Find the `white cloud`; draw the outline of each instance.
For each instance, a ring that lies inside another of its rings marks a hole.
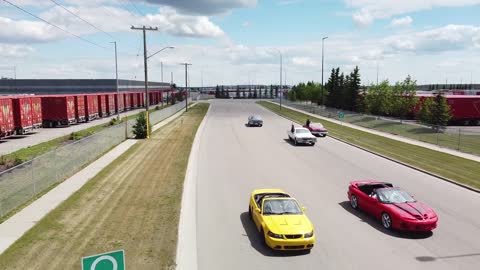
[[[277,4],[281,6],[283,6],[295,4],[301,2],[303,2],[303,0],[280,0],[282,1],[278,1]]]
[[[318,63],[311,58],[309,57],[293,57],[292,59],[292,63],[299,66],[310,67],[314,67],[318,66]]]
[[[401,18],[396,18],[392,19],[392,20],[390,25],[394,27],[401,27],[410,26],[413,21],[413,20],[410,16],[406,16]]]
[[[2,44],[0,42],[0,57],[13,58],[25,57],[27,55],[33,52],[34,50],[32,47],[20,45]]]
[[[188,13],[199,14],[211,15],[215,14],[224,13],[236,8],[249,8],[253,7],[257,4],[257,0],[145,0],[149,3],[163,5],[167,5],[174,8]]]
[[[344,0],[347,6],[355,10],[352,15],[354,22],[361,25],[369,25],[376,19],[383,19],[398,15],[425,10],[428,10],[439,7],[458,7],[480,5],[480,0],[405,0],[398,1],[384,0]]]
[[[243,27],[249,27],[253,24],[249,21],[244,21],[242,24]]]
[[[158,26],[160,32],[167,33],[176,36],[203,37],[218,37],[225,34],[220,27],[210,21],[209,17],[180,14],[174,9],[167,7],[160,8],[156,14],[148,14],[144,17],[133,14],[124,9],[111,7],[107,8],[109,14],[122,19],[112,20],[111,16],[106,16],[105,10],[93,6],[91,7],[68,7],[68,9],[94,25],[99,26],[101,30],[108,32],[130,32],[130,23]],[[29,20],[13,20],[8,18],[0,17],[0,39],[5,43],[33,43],[54,41],[65,38],[70,36],[63,32],[41,21]],[[78,35],[86,35],[100,32],[59,7],[55,6],[39,14],[40,17],[45,19],[60,27]],[[118,22],[123,20],[124,24]]]

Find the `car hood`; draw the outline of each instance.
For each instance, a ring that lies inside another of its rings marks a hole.
[[[420,202],[409,202],[407,203],[400,203],[390,204],[390,208],[397,213],[402,216],[407,218],[424,219],[428,218],[432,218],[436,216],[436,214],[431,208],[424,204]]]
[[[278,234],[303,234],[311,232],[314,229],[312,224],[306,215],[270,215],[268,216],[264,216],[264,221],[267,228],[271,231]]]
[[[319,132],[317,131],[324,132],[328,130],[324,128],[318,128],[310,127],[310,130],[312,131],[316,131]]]
[[[299,134],[294,135],[298,138],[314,138],[316,137],[309,133],[301,133]]]

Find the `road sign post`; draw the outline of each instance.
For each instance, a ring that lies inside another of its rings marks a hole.
[[[119,250],[106,253],[94,255],[82,258],[82,270],[125,270],[125,261],[124,250]]]

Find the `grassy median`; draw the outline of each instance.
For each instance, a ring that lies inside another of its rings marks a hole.
[[[179,118],[154,133],[149,140],[141,141],[112,163],[67,200],[50,213],[0,256],[0,269],[81,269],[81,257],[113,250],[124,249],[127,267],[131,269],[163,269],[173,265],[175,261],[178,222],[183,184],[190,151],[197,129],[208,109],[208,104],[198,104]]]
[[[380,154],[436,174],[475,188],[480,189],[480,164],[477,162],[451,155],[387,138],[337,124],[319,119],[284,107],[280,110],[279,105],[263,101],[256,102],[273,112],[300,123],[305,123],[307,118],[320,122],[328,129],[330,135]]]

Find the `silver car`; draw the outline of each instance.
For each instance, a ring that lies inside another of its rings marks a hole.
[[[252,126],[256,126],[261,127],[263,126],[263,122],[262,118],[258,115],[252,115],[248,117],[248,119],[247,126],[251,127]]]

